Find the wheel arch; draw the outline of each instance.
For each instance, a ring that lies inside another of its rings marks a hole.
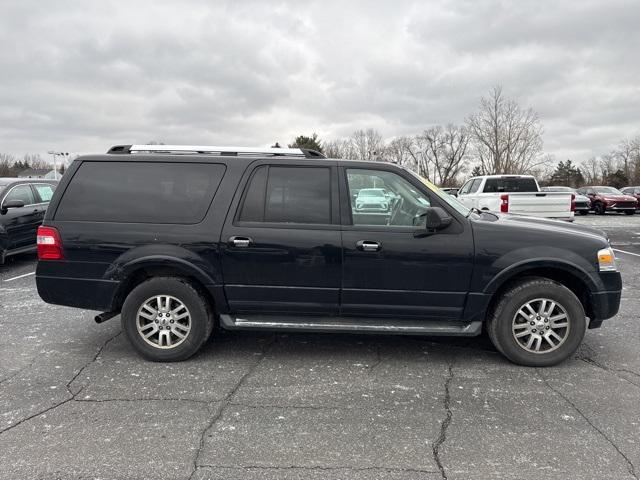
[[[217,283],[210,274],[190,261],[180,258],[156,255],[138,258],[117,268],[117,273],[110,278],[120,281],[112,301],[112,311],[120,310],[126,298],[133,289],[148,279],[161,276],[166,277],[180,277],[190,282],[210,303],[213,309],[218,302],[212,292]]]
[[[489,283],[484,292],[491,297],[488,304],[487,315],[491,312],[494,306],[501,296],[507,290],[515,283],[527,278],[535,277],[553,280],[563,285],[573,292],[582,304],[586,315],[590,318],[594,318],[594,310],[592,292],[597,291],[598,287],[589,274],[577,266],[555,260],[553,261],[538,261],[517,265],[502,272]]]

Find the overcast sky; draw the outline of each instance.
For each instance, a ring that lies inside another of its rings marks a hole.
[[[607,152],[623,138],[640,134],[640,0],[522,1],[312,1],[296,2],[242,1],[58,1],[2,0],[0,4],[0,152],[20,155],[56,149],[73,153],[105,152],[113,144],[144,143],[153,140],[170,143],[265,146],[277,140],[285,144],[297,134],[317,132],[323,140],[341,137],[361,128],[376,128],[386,137],[416,133],[435,123],[461,123],[493,85],[502,84],[505,94],[538,111],[545,129],[545,152],[579,161]]]

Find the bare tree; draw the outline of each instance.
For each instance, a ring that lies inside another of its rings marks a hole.
[[[632,183],[636,183],[640,182],[640,136],[637,137],[623,140],[612,153],[619,162],[618,167],[622,169],[625,175]]]
[[[543,130],[537,114],[531,109],[522,110],[516,101],[503,97],[501,86],[496,86],[491,91],[488,98],[481,98],[479,111],[467,118],[467,127],[473,143],[475,155],[484,171],[497,174],[512,173],[525,173],[542,163],[541,155],[543,144],[542,136]]]
[[[9,177],[14,175],[13,170],[13,166],[16,160],[14,156],[9,154],[0,153],[0,177]]]
[[[323,144],[323,152],[328,158],[349,159],[355,159],[356,157],[351,143],[349,139],[335,139],[337,140],[325,141]]]
[[[584,176],[586,184],[594,185],[600,183],[601,176],[600,173],[600,164],[595,156],[581,163],[581,170]]]
[[[428,162],[432,167],[432,181],[442,186],[451,186],[456,183],[456,177],[466,169],[467,152],[469,141],[469,137],[466,128],[449,124],[445,127],[439,126],[432,127],[425,131],[417,137],[422,139],[426,147],[425,154]]]
[[[359,160],[374,161],[381,160],[383,155],[385,146],[382,135],[377,131],[373,129],[369,129],[365,130],[358,130],[351,135],[350,140],[355,156],[354,158]]]

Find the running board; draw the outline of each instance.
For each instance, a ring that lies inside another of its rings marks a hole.
[[[477,321],[469,322],[438,320],[377,319],[373,318],[347,317],[297,316],[255,315],[242,315],[242,318],[226,314],[220,314],[220,322],[222,327],[231,330],[277,330],[315,332],[385,333],[391,334],[446,336],[478,336],[481,332],[483,322]]]

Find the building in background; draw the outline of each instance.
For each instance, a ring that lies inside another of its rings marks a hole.
[[[59,173],[56,177],[56,171],[52,169],[37,169],[30,168],[20,171],[17,176],[20,178],[25,178],[48,179],[55,179],[61,175]]]

